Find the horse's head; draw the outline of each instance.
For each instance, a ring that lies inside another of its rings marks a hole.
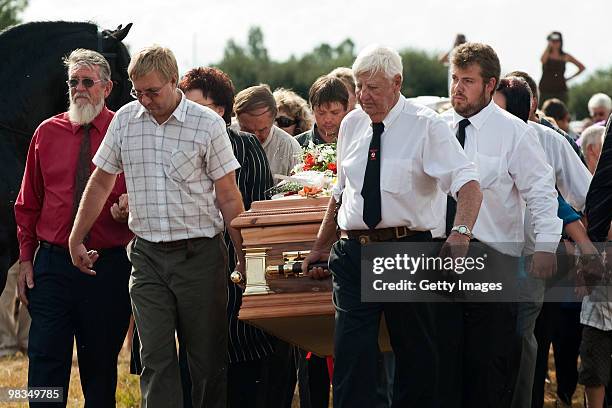
[[[110,95],[107,99],[107,106],[112,110],[116,110],[131,100],[130,94],[131,86],[127,72],[127,68],[130,61],[129,53],[122,41],[127,35],[132,26],[132,22],[124,27],[120,25],[114,30],[104,30],[98,34],[98,51],[102,53],[109,63],[111,68],[111,75],[113,83],[113,89]]]

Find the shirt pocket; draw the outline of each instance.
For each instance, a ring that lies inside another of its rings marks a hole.
[[[166,175],[173,180],[179,182],[189,182],[196,178],[197,175],[201,169],[202,165],[202,158],[197,150],[190,151],[180,150],[173,150],[170,155],[168,164],[165,167]]]
[[[500,178],[500,169],[501,159],[500,157],[490,156],[478,153],[476,158],[478,170],[480,177],[480,189],[486,189],[490,188],[498,182]]]
[[[382,162],[383,166],[381,170],[381,189],[392,194],[404,194],[410,192],[412,189],[412,160],[406,160],[388,159]]]

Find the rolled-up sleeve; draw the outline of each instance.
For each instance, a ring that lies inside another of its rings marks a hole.
[[[225,124],[220,117],[211,124],[209,137],[207,140],[206,151],[204,152],[206,167],[206,172],[212,180],[216,180],[241,167],[236,159],[231,146],[231,143],[227,135]]]
[[[571,145],[560,135],[552,130],[546,129],[551,142],[551,146],[550,152],[545,152],[548,154],[555,173],[557,187],[564,198],[569,203],[578,211],[583,211],[588,190],[592,177],[587,168],[573,150]]]
[[[108,173],[117,174],[123,172],[123,167],[121,155],[121,145],[119,139],[120,127],[120,115],[115,115],[112,120],[108,128],[105,136],[92,161],[96,166]]]
[[[542,147],[537,141],[536,131],[530,128],[517,140],[517,147],[509,158],[508,169],[521,195],[533,217],[534,229],[536,236],[535,251],[555,253],[561,236],[563,222],[557,215],[558,209],[557,192],[555,188],[555,182],[553,169],[546,161],[546,157]]]
[[[469,160],[460,144],[454,136],[446,123],[439,119],[433,119],[430,127],[429,134],[425,141],[423,152],[423,167],[426,174],[436,179],[441,190],[455,198],[463,185],[473,180],[478,181],[479,177],[477,166],[473,162]]]
[[[346,178],[342,168],[341,162],[343,141],[346,137],[346,122],[343,120],[340,127],[337,140],[336,147],[336,159],[337,175],[336,182],[332,189],[332,196],[338,204],[341,200],[342,195],[345,185],[345,180]]]

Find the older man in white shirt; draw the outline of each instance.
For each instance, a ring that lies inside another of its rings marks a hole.
[[[361,250],[368,242],[427,242],[432,240],[431,231],[437,224],[439,217],[431,206],[439,188],[458,199],[456,223],[463,227],[450,234],[447,243],[468,248],[470,231],[477,216],[482,196],[478,186],[475,165],[468,160],[446,125],[435,112],[406,100],[400,93],[403,72],[401,60],[397,52],[388,48],[372,46],[362,51],[352,65],[357,81],[357,96],[362,109],[350,112],[341,124],[338,143],[338,181],[316,241],[304,267],[310,262],[327,258],[327,248],[337,239],[334,218],[336,203],[341,202],[337,218],[342,237],[333,246],[329,261],[329,268],[333,275],[336,312],[335,336],[334,407],[375,407],[379,322],[384,312],[396,360],[396,381],[393,397],[393,407],[439,407],[438,372],[438,353],[434,342],[435,326],[432,305],[427,303],[367,303],[361,301]],[[317,269],[314,275],[325,272]]]
[[[556,269],[555,251],[560,238],[561,220],[557,218],[557,199],[552,168],[547,164],[545,155],[532,128],[517,118],[499,108],[491,99],[501,76],[499,60],[491,46],[475,43],[466,43],[456,48],[451,59],[451,102],[454,108],[442,115],[463,146],[467,157],[477,163],[483,195],[482,206],[473,230],[474,237],[496,252],[496,258],[510,270],[516,270],[523,246],[525,201],[533,214],[536,234],[536,252],[533,258],[532,274],[543,277],[552,275]],[[457,387],[447,386],[445,406],[455,406],[461,400],[464,407],[510,407],[520,354],[520,339],[516,334],[517,312],[516,303],[457,303],[440,323],[450,336],[459,331],[461,339],[454,344],[454,351],[442,357],[442,372],[449,375],[442,383],[453,384],[452,374],[463,379],[461,396]],[[446,225],[449,232],[453,213],[453,202],[448,200]],[[461,354],[461,360],[452,357]],[[439,202],[447,199],[441,196]]]

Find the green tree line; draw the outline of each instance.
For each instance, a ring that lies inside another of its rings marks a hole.
[[[266,47],[262,30],[258,27],[253,27],[249,30],[246,43],[242,45],[233,39],[228,41],[221,61],[216,65],[232,77],[237,90],[261,83],[267,83],[273,90],[279,87],[292,89],[306,99],[311,85],[318,76],[323,75],[340,66],[350,67],[356,56],[355,44],[349,37],[335,46],[325,43],[320,44],[311,51],[301,56],[293,55],[284,61],[275,61],[270,58]],[[408,48],[399,51],[404,67],[404,78],[402,93],[408,97],[424,95],[447,96],[447,67],[438,62],[437,53]],[[603,92],[612,96],[612,66],[610,68],[596,71],[582,83],[572,86],[570,92],[569,109],[578,120],[588,116],[587,104],[589,99],[594,93]]]
[[[237,90],[262,83],[268,84],[273,90],[279,87],[292,89],[306,99],[311,85],[319,76],[326,74],[338,66],[350,67],[356,56],[355,45],[349,37],[336,46],[325,43],[319,45],[309,52],[299,57],[293,55],[285,61],[274,61],[270,59],[264,40],[264,35],[259,27],[253,27],[249,30],[246,45],[240,45],[234,40],[229,40],[225,48],[222,60],[216,66],[230,75]],[[404,66],[404,80],[402,92],[407,97],[423,95],[447,95],[447,68],[438,62],[436,54],[414,49],[405,49],[400,51]]]

